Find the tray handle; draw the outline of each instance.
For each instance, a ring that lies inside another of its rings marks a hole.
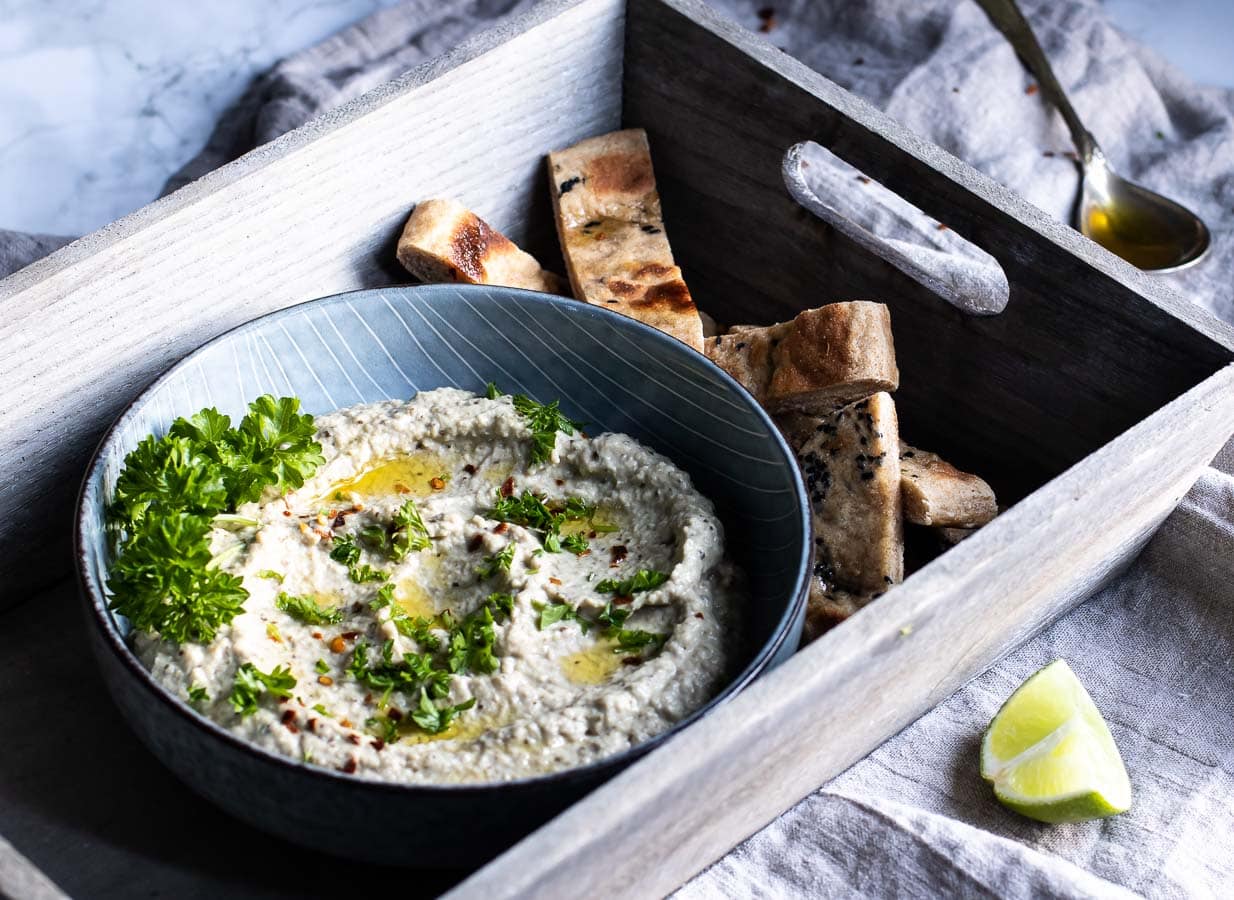
[[[979,247],[816,143],[807,141],[792,145],[782,159],[782,179],[791,197],[800,206],[923,285],[960,310],[973,315],[997,315],[1007,307],[1010,287],[1000,262]]]

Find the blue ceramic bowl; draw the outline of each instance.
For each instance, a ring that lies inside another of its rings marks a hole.
[[[179,778],[240,819],[301,844],[354,858],[417,865],[475,864],[495,854],[724,700],[797,649],[803,619],[810,553],[806,496],[793,456],[767,415],[727,374],[688,347],[636,321],[575,301],[501,287],[437,285],[361,291],[317,300],[265,316],[214,339],[169,370],[127,409],[104,438],[87,473],[79,502],[76,547],[92,645],[113,698],[136,733]],[[494,785],[410,786],[378,782],[314,767],[258,749],[230,734],[157,685],[127,646],[128,622],[107,609],[104,586],[110,554],[103,513],[126,454],[147,434],[162,434],[174,418],[211,405],[237,419],[252,399],[264,393],[299,396],[306,412],[319,414],[358,403],[409,397],[417,391],[449,386],[480,392],[488,382],[547,401],[556,398],[570,417],[587,422],[589,432],[623,431],[670,457],[715,504],[724,525],[728,550],[749,575],[748,656],[734,680],[713,701],[666,733],[633,749],[589,765],[541,777]]]

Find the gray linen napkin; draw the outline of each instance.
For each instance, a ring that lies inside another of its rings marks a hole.
[[[1234,646],[1234,449],[1208,471],[1126,577],[1020,649],[683,887],[681,897],[826,895],[937,896],[1126,896],[1128,890],[1155,896],[1219,896],[1234,875],[1234,750]],[[1042,103],[1011,50],[970,0],[775,0],[739,0],[710,0],[715,6],[750,27],[771,24],[767,38],[1064,221],[1068,219],[1078,181],[1062,121]],[[1150,52],[1117,33],[1091,0],[1025,3],[1026,11],[1081,114],[1118,170],[1195,208],[1213,230],[1214,250],[1204,264],[1163,280],[1220,315],[1234,321],[1234,298],[1227,286],[1234,268],[1234,91],[1199,88]],[[1131,772],[1136,804],[1130,813],[1106,822],[1060,827],[1040,826],[1000,808],[976,774],[978,736],[1003,699],[1032,671],[1059,655],[1068,659],[1105,713]],[[206,148],[167,184],[168,191],[426,59],[529,3],[525,0],[407,0],[272,68],[223,118]],[[842,169],[810,182],[823,201],[954,285],[982,275],[925,213],[862,203],[864,184]],[[0,233],[0,275],[54,249],[60,239]]]

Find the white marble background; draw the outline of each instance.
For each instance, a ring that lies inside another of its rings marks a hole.
[[[278,59],[313,43],[394,0],[0,0],[0,228],[74,235],[88,232],[145,204],[156,196],[167,177],[200,150],[220,113],[241,94],[253,76]],[[1234,0],[1106,0],[1112,17],[1124,30],[1148,43],[1199,81],[1234,86]]]

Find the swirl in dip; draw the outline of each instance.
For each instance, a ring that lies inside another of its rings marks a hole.
[[[270,751],[331,769],[397,782],[501,781],[581,765],[621,751],[667,729],[708,701],[724,684],[736,659],[734,619],[742,584],[724,554],[722,531],[711,504],[669,460],[625,435],[550,432],[546,440],[534,416],[505,395],[490,399],[442,388],[404,401],[355,406],[314,420],[325,461],[299,490],[242,505],[227,524],[210,532],[210,550],[220,568],[241,578],[249,599],[208,643],[173,643],[145,633],[134,638],[140,656],[160,683],[231,732]]]

